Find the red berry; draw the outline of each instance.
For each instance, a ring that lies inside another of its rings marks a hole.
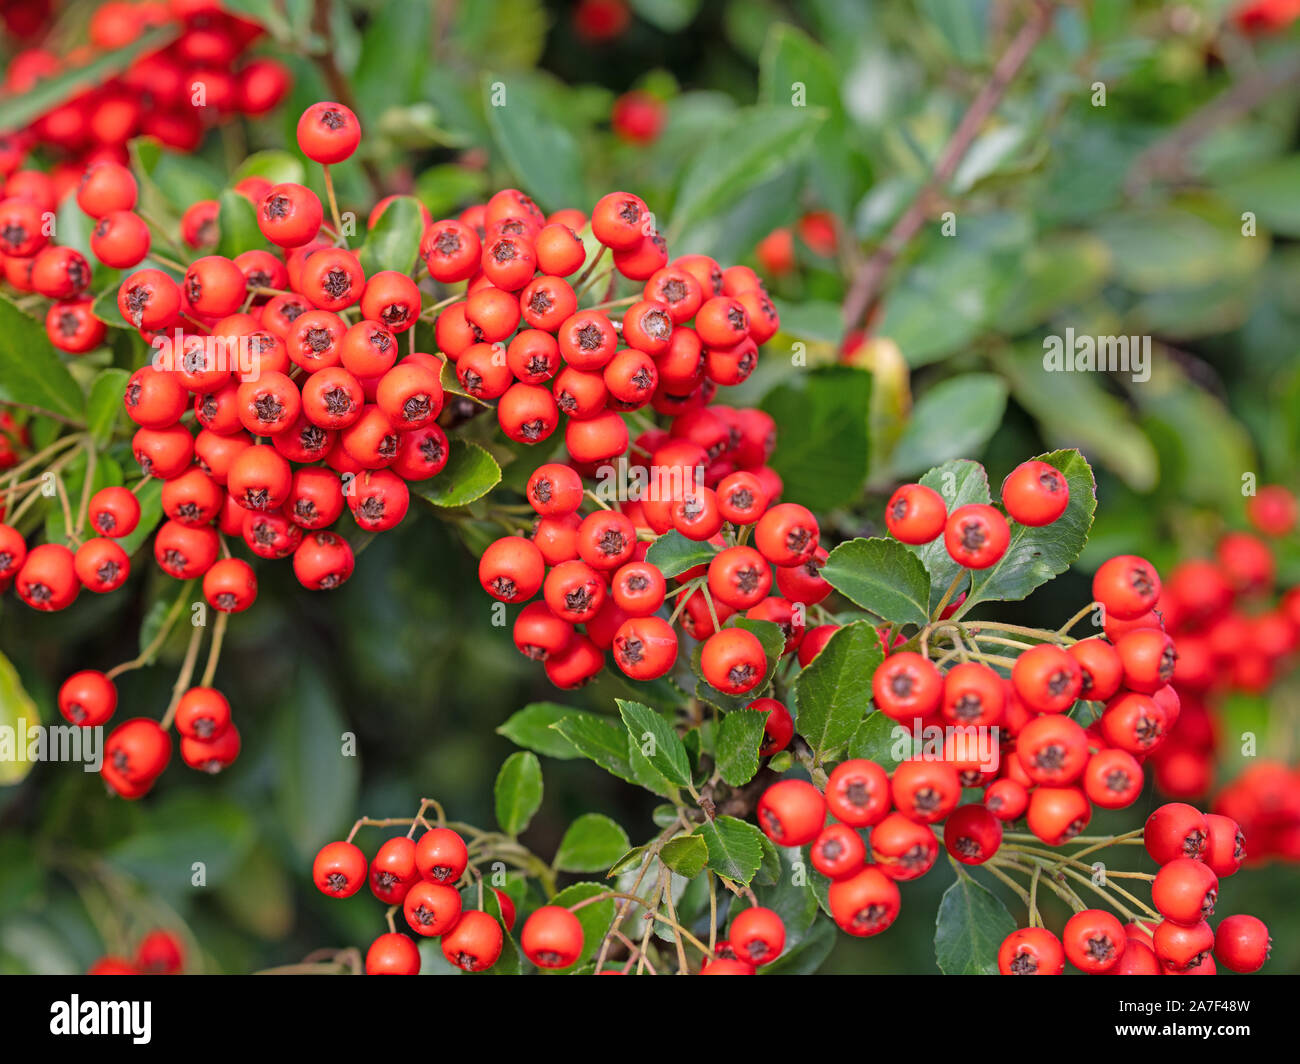
[[[941,496],[932,489],[920,484],[908,484],[900,487],[893,494],[885,507],[885,522],[890,533],[901,542],[916,545],[929,543],[943,533],[948,517],[946,506]]]
[[[577,960],[583,949],[583,931],[577,917],[567,909],[552,904],[538,909],[528,917],[521,932],[520,945],[526,957],[533,963],[542,968],[557,969],[568,967]]]
[[[1205,816],[1197,809],[1184,803],[1168,803],[1156,809],[1147,819],[1144,832],[1144,844],[1152,859],[1162,865],[1179,858],[1203,859],[1209,831]]]
[[[297,142],[303,153],[313,160],[325,164],[336,164],[349,158],[357,148],[361,137],[360,125],[356,115],[344,105],[333,102],[321,102],[309,106],[300,117],[297,127]]]
[[[365,961],[365,970],[367,975],[418,975],[421,967],[421,958],[415,943],[405,934],[389,932],[379,936],[368,949]]]
[[[445,958],[456,967],[469,972],[482,971],[492,967],[500,956],[505,941],[501,924],[487,913],[476,910],[463,912],[453,929],[442,936],[441,945]]]
[[[771,963],[779,957],[785,942],[785,927],[777,913],[770,909],[756,906],[743,910],[733,918],[728,934],[728,939],[738,958],[758,967]]]
[[[1093,578],[1093,598],[1103,605],[1108,615],[1120,620],[1136,619],[1152,609],[1160,599],[1161,584],[1154,567],[1145,559],[1131,555],[1121,555],[1110,559],[1100,566]]]
[[[706,681],[718,690],[731,695],[745,694],[759,685],[766,676],[767,660],[761,643],[755,635],[741,628],[730,628],[714,633],[705,641],[700,660],[700,667]]]
[[[1098,973],[1107,971],[1119,961],[1127,944],[1123,927],[1115,916],[1102,910],[1091,909],[1078,912],[1067,921],[1061,938],[1065,954],[1071,963],[1085,973]]]
[[[453,885],[458,881],[468,865],[468,850],[462,837],[452,829],[438,827],[425,832],[416,843],[414,857],[419,874],[428,881]]]
[[[823,796],[810,782],[794,779],[783,779],[769,787],[760,798],[757,809],[758,824],[771,840],[781,846],[800,846],[813,841],[821,832],[826,818],[826,802]]]
[[[825,827],[810,846],[810,857],[815,869],[832,880],[845,879],[857,874],[865,864],[866,848],[861,836],[849,826],[833,823]]]
[[[999,511],[990,506],[981,504],[968,504],[957,509],[949,516],[944,529],[945,546],[950,557],[961,566],[972,569],[986,569],[996,564],[1004,555],[1010,540],[1010,532],[1006,520]]]
[[[318,853],[313,864],[313,879],[319,890],[331,897],[346,898],[356,893],[366,882],[367,864],[364,854],[355,844],[345,841],[327,843]]]
[[[1190,926],[1212,916],[1218,893],[1218,876],[1202,861],[1189,858],[1177,858],[1162,866],[1152,883],[1152,897],[1155,907],[1169,920]]]
[[[1259,970],[1268,958],[1271,946],[1271,939],[1266,925],[1256,917],[1245,914],[1234,914],[1224,919],[1216,929],[1214,943],[1214,954],[1225,967],[1240,973],[1252,973]]]
[[[998,968],[1002,975],[1060,975],[1063,971],[1065,955],[1060,940],[1045,928],[1019,928],[1004,939],[998,950]]]
[[[938,711],[944,694],[944,679],[937,669],[928,659],[917,653],[905,651],[890,655],[875,672],[872,679],[873,697],[878,709],[896,721],[910,721],[915,718],[925,719]]]
[[[947,850],[956,860],[964,864],[981,864],[988,860],[997,852],[1002,840],[1002,829],[1000,821],[983,805],[973,804],[957,808],[948,819],[944,828],[944,839]]]
[[[85,727],[94,727],[106,723],[112,716],[117,704],[117,692],[114,683],[104,673],[93,670],[83,670],[70,676],[60,687],[57,701],[61,713],[71,723]]]
[[[950,764],[945,762],[911,759],[898,765],[890,782],[895,806],[900,813],[921,823],[934,823],[942,820],[955,809],[961,794],[961,786],[956,769]]]
[[[1029,526],[1042,526],[1052,523],[1064,513],[1069,501],[1069,486],[1061,471],[1044,462],[1035,460],[1022,463],[1007,477],[1002,486],[1002,502],[1008,514],[1019,523]]]
[[[832,883],[828,892],[828,902],[835,922],[843,931],[858,937],[872,936],[887,930],[897,917],[901,903],[900,893],[895,883],[876,868],[868,866],[851,878]]]
[[[451,929],[460,917],[462,906],[460,894],[452,887],[439,883],[421,881],[411,885],[403,901],[403,913],[409,927],[423,937],[436,937]]]

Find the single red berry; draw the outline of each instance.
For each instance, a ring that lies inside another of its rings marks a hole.
[[[571,966],[582,953],[584,944],[582,927],[577,917],[570,910],[557,906],[549,905],[538,909],[528,917],[521,932],[520,945],[526,957],[539,968],[558,969]]]
[[[892,798],[888,776],[880,765],[873,761],[859,758],[842,762],[830,773],[825,792],[827,805],[832,815],[848,826],[858,828],[871,826],[880,822],[889,811]]]
[[[468,864],[468,850],[462,837],[456,832],[447,828],[434,828],[425,832],[416,843],[414,855],[417,869],[423,878],[432,882],[454,885],[460,878]]]
[[[771,963],[779,957],[784,947],[786,934],[784,924],[779,915],[771,909],[754,906],[738,913],[732,921],[728,934],[728,940],[738,958],[758,967]]]
[[[898,765],[890,782],[895,806],[901,814],[922,823],[934,823],[942,820],[955,809],[961,793],[961,786],[956,769],[947,762],[910,759]]]
[[[364,854],[355,844],[345,841],[327,843],[318,853],[313,864],[313,880],[320,891],[331,897],[346,898],[356,893],[366,882],[367,864]]]
[[[897,917],[902,902],[897,885],[877,868],[868,866],[851,878],[832,883],[828,892],[828,901],[834,920],[841,930],[857,937],[870,937],[887,930]]]
[[[1161,589],[1159,577],[1150,562],[1134,555],[1122,555],[1111,558],[1099,567],[1093,579],[1093,598],[1104,606],[1107,616],[1122,620],[1137,619],[1152,609],[1159,600]]]
[[[1082,784],[1088,797],[1095,805],[1109,809],[1125,808],[1133,803],[1140,795],[1144,784],[1144,774],[1141,766],[1131,754],[1121,749],[1103,749],[1092,755],[1084,769]]]
[[[916,545],[929,543],[943,533],[948,518],[947,509],[942,497],[932,489],[920,484],[906,484],[897,489],[890,498],[885,508],[885,522],[890,533],[901,542]]]
[[[445,958],[456,967],[469,972],[483,971],[492,967],[500,956],[505,941],[501,924],[487,913],[475,909],[463,913],[453,929],[442,936],[441,945]]]
[[[451,929],[461,916],[462,902],[460,894],[452,887],[439,883],[420,881],[410,887],[403,901],[403,913],[410,928],[423,937],[436,937]]]
[[[826,802],[823,796],[810,782],[794,779],[783,779],[767,788],[758,803],[757,814],[759,826],[772,841],[781,846],[800,846],[811,842],[820,834],[826,819]]]
[[[1010,539],[1010,531],[1004,516],[991,506],[980,504],[968,504],[957,509],[949,516],[944,529],[945,546],[950,557],[960,565],[972,569],[986,569],[996,564],[1006,552]]]
[[[1144,831],[1144,843],[1148,853],[1157,863],[1162,865],[1179,858],[1203,859],[1209,831],[1205,816],[1194,807],[1184,803],[1166,803],[1155,810],[1147,819]]]
[[[1000,821],[984,805],[973,804],[958,807],[948,819],[944,828],[944,842],[949,853],[958,861],[965,864],[981,864],[988,860],[997,852],[1002,840],[1002,829]]]
[[[1042,461],[1033,460],[1021,464],[1007,477],[1002,486],[1002,502],[1008,514],[1021,524],[1029,526],[1043,526],[1056,521],[1066,510],[1069,500],[1069,486],[1061,471]]]
[[[875,672],[872,679],[873,697],[878,709],[895,721],[908,721],[930,717],[939,710],[944,693],[944,678],[930,661],[918,653],[903,651],[889,656]]]
[[[155,930],[148,933],[141,941],[136,951],[135,964],[140,971],[146,974],[172,975],[180,973],[184,966],[184,952],[180,941],[177,936],[162,930]]]
[[[334,102],[319,102],[305,109],[297,124],[297,140],[300,148],[311,160],[328,165],[343,162],[353,154],[359,144],[361,136],[360,124],[355,113],[345,106]]]
[[[57,700],[61,714],[70,722],[78,726],[93,727],[104,724],[112,717],[117,705],[117,692],[114,683],[104,673],[94,670],[83,670],[70,676],[60,687]]]
[[[1087,827],[1092,815],[1092,808],[1085,793],[1076,786],[1057,787],[1040,785],[1033,790],[1030,796],[1026,819],[1027,825],[1032,833],[1051,846],[1059,846],[1078,835]]]
[[[1002,975],[1059,975],[1063,972],[1065,956],[1061,941],[1046,928],[1019,928],[1004,939],[998,950],[998,968]]]
[[[1224,919],[1215,931],[1214,953],[1219,962],[1233,971],[1240,973],[1252,973],[1259,970],[1268,959],[1271,946],[1271,939],[1266,925],[1256,917],[1245,914],[1234,914]]]
[[[1067,921],[1061,938],[1065,954],[1071,963],[1085,973],[1098,973],[1107,971],[1119,961],[1127,944],[1123,927],[1115,916],[1102,910],[1088,909],[1076,913]]]
[[[1189,926],[1212,917],[1218,894],[1218,877],[1204,862],[1187,858],[1177,858],[1161,866],[1152,884],[1152,900],[1157,910],[1169,920]]]
[[[860,835],[847,825],[833,823],[826,826],[810,846],[810,858],[817,871],[834,881],[854,876],[864,867],[866,856],[866,847]]]
[[[906,881],[921,877],[933,867],[939,851],[938,841],[933,831],[926,825],[899,813],[891,813],[873,827],[869,840],[872,860],[882,873],[893,880]]]
[[[764,680],[767,669],[767,659],[762,645],[755,635],[741,628],[730,628],[714,633],[705,641],[700,660],[700,667],[706,681],[724,694],[741,695],[751,691]]]
[[[418,975],[421,967],[421,958],[415,943],[406,935],[394,932],[389,932],[379,936],[368,949],[365,961],[365,970],[367,975]]]
[[[1164,919],[1155,929],[1153,936],[1153,949],[1164,971],[1170,974],[1191,974],[1210,959],[1215,943],[1215,935],[1207,923],[1202,921],[1190,926]]]

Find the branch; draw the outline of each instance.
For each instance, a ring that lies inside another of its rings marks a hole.
[[[1300,58],[1290,56],[1240,81],[1194,112],[1170,132],[1141,153],[1134,161],[1125,182],[1125,190],[1132,197],[1153,181],[1174,180],[1184,174],[1187,154],[1213,131],[1227,123],[1250,112],[1282,91],[1300,83]]]
[[[875,252],[858,270],[852,281],[842,309],[846,330],[852,330],[860,325],[877,301],[880,287],[893,262],[919,230],[928,215],[933,200],[950,180],[984,124],[998,106],[1010,85],[1033,50],[1049,29],[1053,21],[1054,5],[1046,0],[1035,0],[1033,11],[993,68],[992,74],[970,105],[946,145],[931,175]]]

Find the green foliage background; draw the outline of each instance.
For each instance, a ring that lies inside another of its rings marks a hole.
[[[630,29],[617,41],[593,46],[574,33],[568,5],[527,0],[333,4],[330,47],[361,108],[367,164],[441,216],[504,185],[519,185],[551,210],[624,186],[645,196],[677,253],[699,251],[752,264],[755,242],[813,209],[833,212],[845,235],[832,258],[797,242],[798,272],[771,284],[784,320],[753,378],[726,401],[762,404],[782,420],[777,464],[794,498],[816,506],[837,538],[875,534],[888,486],[953,457],[984,458],[994,483],[1029,453],[1078,446],[1099,474],[1097,525],[1081,567],[1018,609],[1026,623],[1058,623],[1088,598],[1087,567],[1119,549],[1149,555],[1159,566],[1209,547],[1220,527],[1242,524],[1242,474],[1294,487],[1300,424],[1300,226],[1296,80],[1201,135],[1168,175],[1148,175],[1140,158],[1232,85],[1297,62],[1297,32],[1249,42],[1224,24],[1227,3],[1102,0],[1058,5],[1055,25],[957,171],[943,203],[957,215],[955,238],[929,223],[892,269],[872,334],[894,339],[911,372],[910,399],[884,376],[871,389],[862,370],[791,368],[794,343],[814,366],[837,363],[847,275],[886,233],[921,183],[1018,22],[1020,5],[987,0],[636,0]],[[174,766],[143,804],[107,800],[97,778],[65,765],[39,765],[22,784],[0,790],[0,972],[75,972],[154,925],[184,924],[204,970],[240,972],[291,962],[321,946],[365,945],[382,927],[378,902],[328,903],[308,882],[311,854],[362,815],[406,815],[422,796],[438,798],[456,819],[490,824],[497,767],[517,747],[494,729],[526,703],[550,700],[611,714],[615,697],[639,697],[613,676],[564,698],[512,646],[473,577],[474,512],[420,513],[367,548],[354,579],[331,597],[303,592],[285,566],[262,566],[258,607],[234,620],[217,681],[235,706],[245,751],[232,771],[211,781]],[[0,645],[47,721],[62,676],[134,656],[138,624],[178,590],[146,561],[124,592],[48,617],[7,598],[0,605]],[[290,0],[265,45],[294,67],[293,95],[276,117],[213,135],[199,157],[143,157],[161,207],[216,194],[238,173],[298,174],[292,127],[304,105],[332,95],[312,58],[311,3]],[[544,758],[545,800],[524,837],[536,852],[551,853],[575,817],[604,812],[639,840],[650,833],[654,798],[579,761]],[[944,863],[905,891],[902,917],[884,938],[860,943],[839,935],[823,971],[934,972],[934,914],[952,875]],[[1152,380],[1041,372],[1042,337],[1071,327],[1079,334],[1151,334],[1156,340]],[[1224,889],[1225,906],[1259,913],[1274,929],[1273,971],[1300,971],[1294,869],[1244,871]],[[666,99],[667,128],[649,149],[622,144],[607,127],[613,97],[636,86]],[[123,678],[119,717],[162,710],[172,671],[162,665]],[[1277,691],[1262,714],[1266,750],[1295,759],[1294,695]],[[364,212],[373,198],[360,160],[336,168],[343,208]],[[6,383],[23,360],[17,325],[0,329]],[[1094,828],[1133,826],[1156,801],[1148,794],[1131,810],[1097,819]],[[81,409],[79,381],[56,379],[50,401]],[[190,887],[191,861],[206,862],[209,890]],[[341,733],[355,732],[360,757],[338,757]],[[1242,236],[1243,211],[1254,212],[1258,235]],[[505,86],[507,107],[488,106],[494,87]],[[1293,582],[1300,574],[1293,548],[1284,564]],[[798,82],[807,106],[790,106]]]

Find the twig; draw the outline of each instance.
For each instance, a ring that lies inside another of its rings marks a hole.
[[[847,330],[859,327],[877,300],[880,286],[894,261],[923,225],[935,197],[950,180],[984,124],[1000,103],[1008,88],[1033,50],[1051,26],[1055,5],[1045,0],[1035,0],[1032,12],[995,65],[990,77],[970,105],[946,145],[930,177],[875,252],[858,270],[852,281],[843,306],[843,318]]]

